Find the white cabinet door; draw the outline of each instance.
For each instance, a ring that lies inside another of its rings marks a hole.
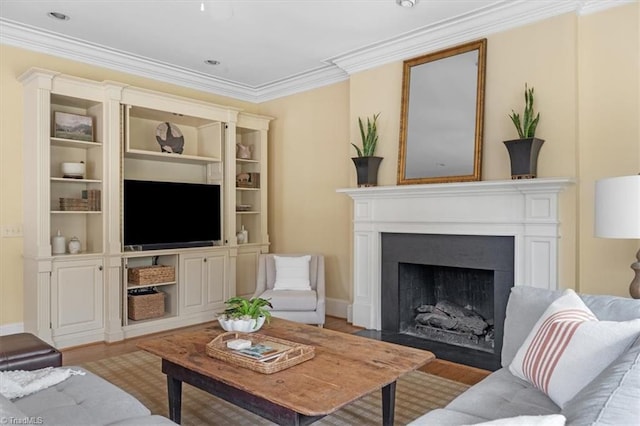
[[[187,313],[200,312],[204,304],[205,275],[206,273],[204,266],[204,258],[198,254],[180,255],[180,271],[181,279],[179,280],[180,292],[180,296],[181,314]]]
[[[239,246],[238,253],[236,260],[236,293],[238,296],[249,297],[253,296],[256,288],[257,280],[257,276],[258,258],[262,251],[260,247],[253,246],[245,247]]]
[[[180,270],[181,278],[179,282],[180,289],[180,296],[181,314],[201,312],[211,310],[222,310],[224,301],[229,297],[227,277],[228,253],[205,253],[199,252],[180,255]]]
[[[54,261],[52,270],[51,291],[51,323],[54,336],[64,335],[83,332],[103,328],[103,263],[101,258],[97,259],[90,259],[63,261]]]
[[[204,258],[207,279],[206,298],[206,304],[205,309],[219,309],[229,297],[226,275],[228,260],[226,253],[222,253],[218,254],[213,254]]]

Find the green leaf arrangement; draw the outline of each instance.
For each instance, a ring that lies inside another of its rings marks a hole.
[[[358,117],[359,128],[362,141],[362,149],[353,143],[352,144],[355,148],[359,157],[366,157],[374,155],[378,140],[377,125],[377,120],[380,114],[379,113],[370,118],[366,118],[366,130],[362,118]]]
[[[222,314],[228,319],[256,319],[261,316],[264,316],[268,324],[271,318],[271,314],[267,307],[273,308],[268,299],[258,298],[247,299],[243,297],[236,296],[229,299],[224,303],[228,306]]]
[[[523,139],[535,137],[535,132],[539,121],[540,115],[539,113],[534,116],[534,110],[533,106],[534,102],[534,88],[529,88],[525,82],[525,89],[524,93],[525,101],[525,106],[522,119],[522,122],[519,114],[512,110],[512,114],[509,115],[518,132],[519,138]]]

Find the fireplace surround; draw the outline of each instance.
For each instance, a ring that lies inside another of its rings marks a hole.
[[[382,331],[382,301],[383,297],[382,270],[382,235],[386,233],[401,234],[489,236],[510,237],[513,242],[513,285],[526,285],[550,289],[557,289],[557,256],[560,227],[558,208],[558,194],[574,182],[569,178],[540,178],[524,180],[492,181],[474,182],[339,189],[337,192],[349,195],[353,200],[353,302],[351,306],[350,317],[354,325],[377,331]]]
[[[510,290],[513,285],[514,239],[509,236],[450,235],[396,233],[381,233],[381,328],[382,334],[373,336],[381,339],[430,350],[435,353],[437,357],[482,368],[495,370],[499,366],[506,304]],[[448,320],[449,324],[442,324],[443,319]],[[456,309],[451,317],[452,312],[448,308]],[[432,309],[418,311],[427,307]]]

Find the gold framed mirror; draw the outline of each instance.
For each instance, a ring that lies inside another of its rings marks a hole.
[[[412,184],[475,181],[481,180],[481,170],[486,52],[486,38],[404,61],[397,184]]]

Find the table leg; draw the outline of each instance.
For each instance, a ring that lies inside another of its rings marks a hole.
[[[383,426],[393,426],[394,421],[395,409],[395,399],[396,383],[395,381],[387,385],[382,388],[382,412],[383,420],[382,422]]]
[[[169,410],[169,415],[170,419],[176,423],[181,424],[181,407],[182,385],[182,381],[179,380],[167,375],[168,402]]]

